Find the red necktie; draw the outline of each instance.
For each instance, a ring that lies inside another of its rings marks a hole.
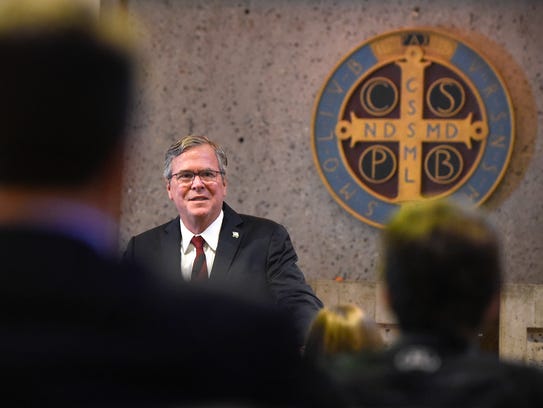
[[[191,281],[200,281],[207,280],[208,278],[207,266],[205,254],[203,248],[205,241],[201,236],[192,236],[191,243],[195,246],[196,250],[196,254],[195,259],[193,265],[191,276]]]

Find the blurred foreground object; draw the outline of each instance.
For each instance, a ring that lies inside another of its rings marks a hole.
[[[310,360],[316,362],[320,359],[330,357],[340,353],[347,353],[354,354],[363,351],[372,351],[381,349],[385,346],[383,340],[374,321],[359,307],[353,304],[331,306],[320,310],[309,329],[305,349],[305,357]]]
[[[376,354],[337,359],[330,372],[341,386],[346,402],[358,406],[387,407],[508,407],[534,407],[543,405],[543,374],[533,368],[499,361],[496,356],[482,352],[477,346],[477,336],[480,327],[497,316],[501,278],[501,266],[499,237],[480,212],[443,201],[434,200],[404,205],[392,218],[383,232],[381,259],[383,276],[388,300],[401,328],[401,337],[390,349]]]
[[[2,406],[152,406],[192,404],[199,405],[314,405],[305,381],[312,376],[301,368],[295,333],[289,318],[272,309],[184,285],[166,287],[153,274],[135,265],[118,265],[117,224],[121,199],[125,130],[133,86],[133,53],[122,32],[123,21],[96,18],[95,12],[76,1],[17,0],[0,2],[0,273],[0,374]]]

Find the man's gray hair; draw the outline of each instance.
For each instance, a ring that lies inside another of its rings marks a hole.
[[[163,176],[169,181],[172,176],[171,164],[174,159],[186,151],[194,147],[207,144],[213,148],[219,164],[219,169],[223,174],[223,179],[226,172],[227,161],[227,157],[222,147],[212,141],[205,136],[189,135],[182,138],[170,146],[165,154],[164,171]]]

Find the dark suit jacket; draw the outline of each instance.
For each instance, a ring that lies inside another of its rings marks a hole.
[[[357,356],[341,356],[332,361],[328,368],[348,406],[400,408],[411,407],[448,407],[453,408],[464,407],[482,408],[513,407],[526,408],[543,406],[543,372],[534,368],[501,361],[494,355],[487,354],[462,340],[446,336],[410,335],[405,337],[389,349],[381,353],[362,353]]]
[[[156,280],[156,275],[98,254],[84,243],[53,232],[33,229],[0,227],[0,367],[1,401],[3,406],[159,406],[163,403],[175,406],[185,403],[239,403],[251,406],[267,403],[306,405],[312,398],[297,396],[304,393],[307,373],[302,373],[294,329],[286,317],[273,308],[260,306],[189,285],[164,285]]]
[[[297,257],[286,229],[278,223],[265,219],[237,213],[227,205],[223,204],[224,217],[214,262],[210,277],[210,284],[235,292],[239,296],[249,297],[255,300],[277,304],[288,312],[293,318],[297,327],[300,344],[303,344],[306,331],[314,316],[323,305],[306,283],[303,274],[296,264]],[[180,247],[181,237],[179,216],[172,221],[147,231],[130,239],[124,257],[129,260],[143,263],[161,272],[163,280],[171,282],[179,282],[183,280],[180,269]]]

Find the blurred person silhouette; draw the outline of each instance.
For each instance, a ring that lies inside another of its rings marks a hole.
[[[543,374],[535,368],[499,360],[494,354],[488,354],[478,349],[476,335],[487,319],[495,319],[498,311],[501,277],[501,262],[499,239],[494,229],[479,212],[446,201],[432,200],[403,205],[383,230],[381,261],[388,300],[400,326],[401,335],[397,342],[383,352],[346,358],[337,358],[329,371],[342,392],[347,404],[353,406],[392,407],[528,407],[543,406]]]
[[[181,138],[170,146],[166,152],[164,164],[164,176],[169,199],[174,202],[179,216],[164,224],[132,237],[128,244],[123,258],[154,266],[164,279],[176,284],[188,281],[208,285],[258,301],[277,305],[291,315],[296,325],[299,344],[303,345],[308,326],[323,304],[306,282],[302,272],[297,265],[297,256],[288,233],[282,225],[267,219],[237,213],[225,201],[228,184],[226,173],[227,157],[223,148],[205,136],[190,135]],[[200,259],[195,242],[198,238],[202,243],[203,263],[199,264],[194,261]],[[196,268],[196,274],[194,264],[204,266]]]
[[[195,404],[288,405],[314,405],[304,392],[306,373],[302,374],[293,323],[279,311],[184,285],[165,285],[139,266],[118,263],[117,238],[126,122],[134,84],[135,50],[120,18],[99,18],[82,2],[70,0],[7,0],[0,2],[0,331],[0,379],[4,406],[147,406]]]
[[[355,354],[361,352],[372,352],[384,348],[384,343],[376,323],[358,306],[354,304],[342,304],[321,309],[310,326],[307,337],[304,353],[304,357],[315,364],[320,364],[321,360],[325,360],[340,353]]]

